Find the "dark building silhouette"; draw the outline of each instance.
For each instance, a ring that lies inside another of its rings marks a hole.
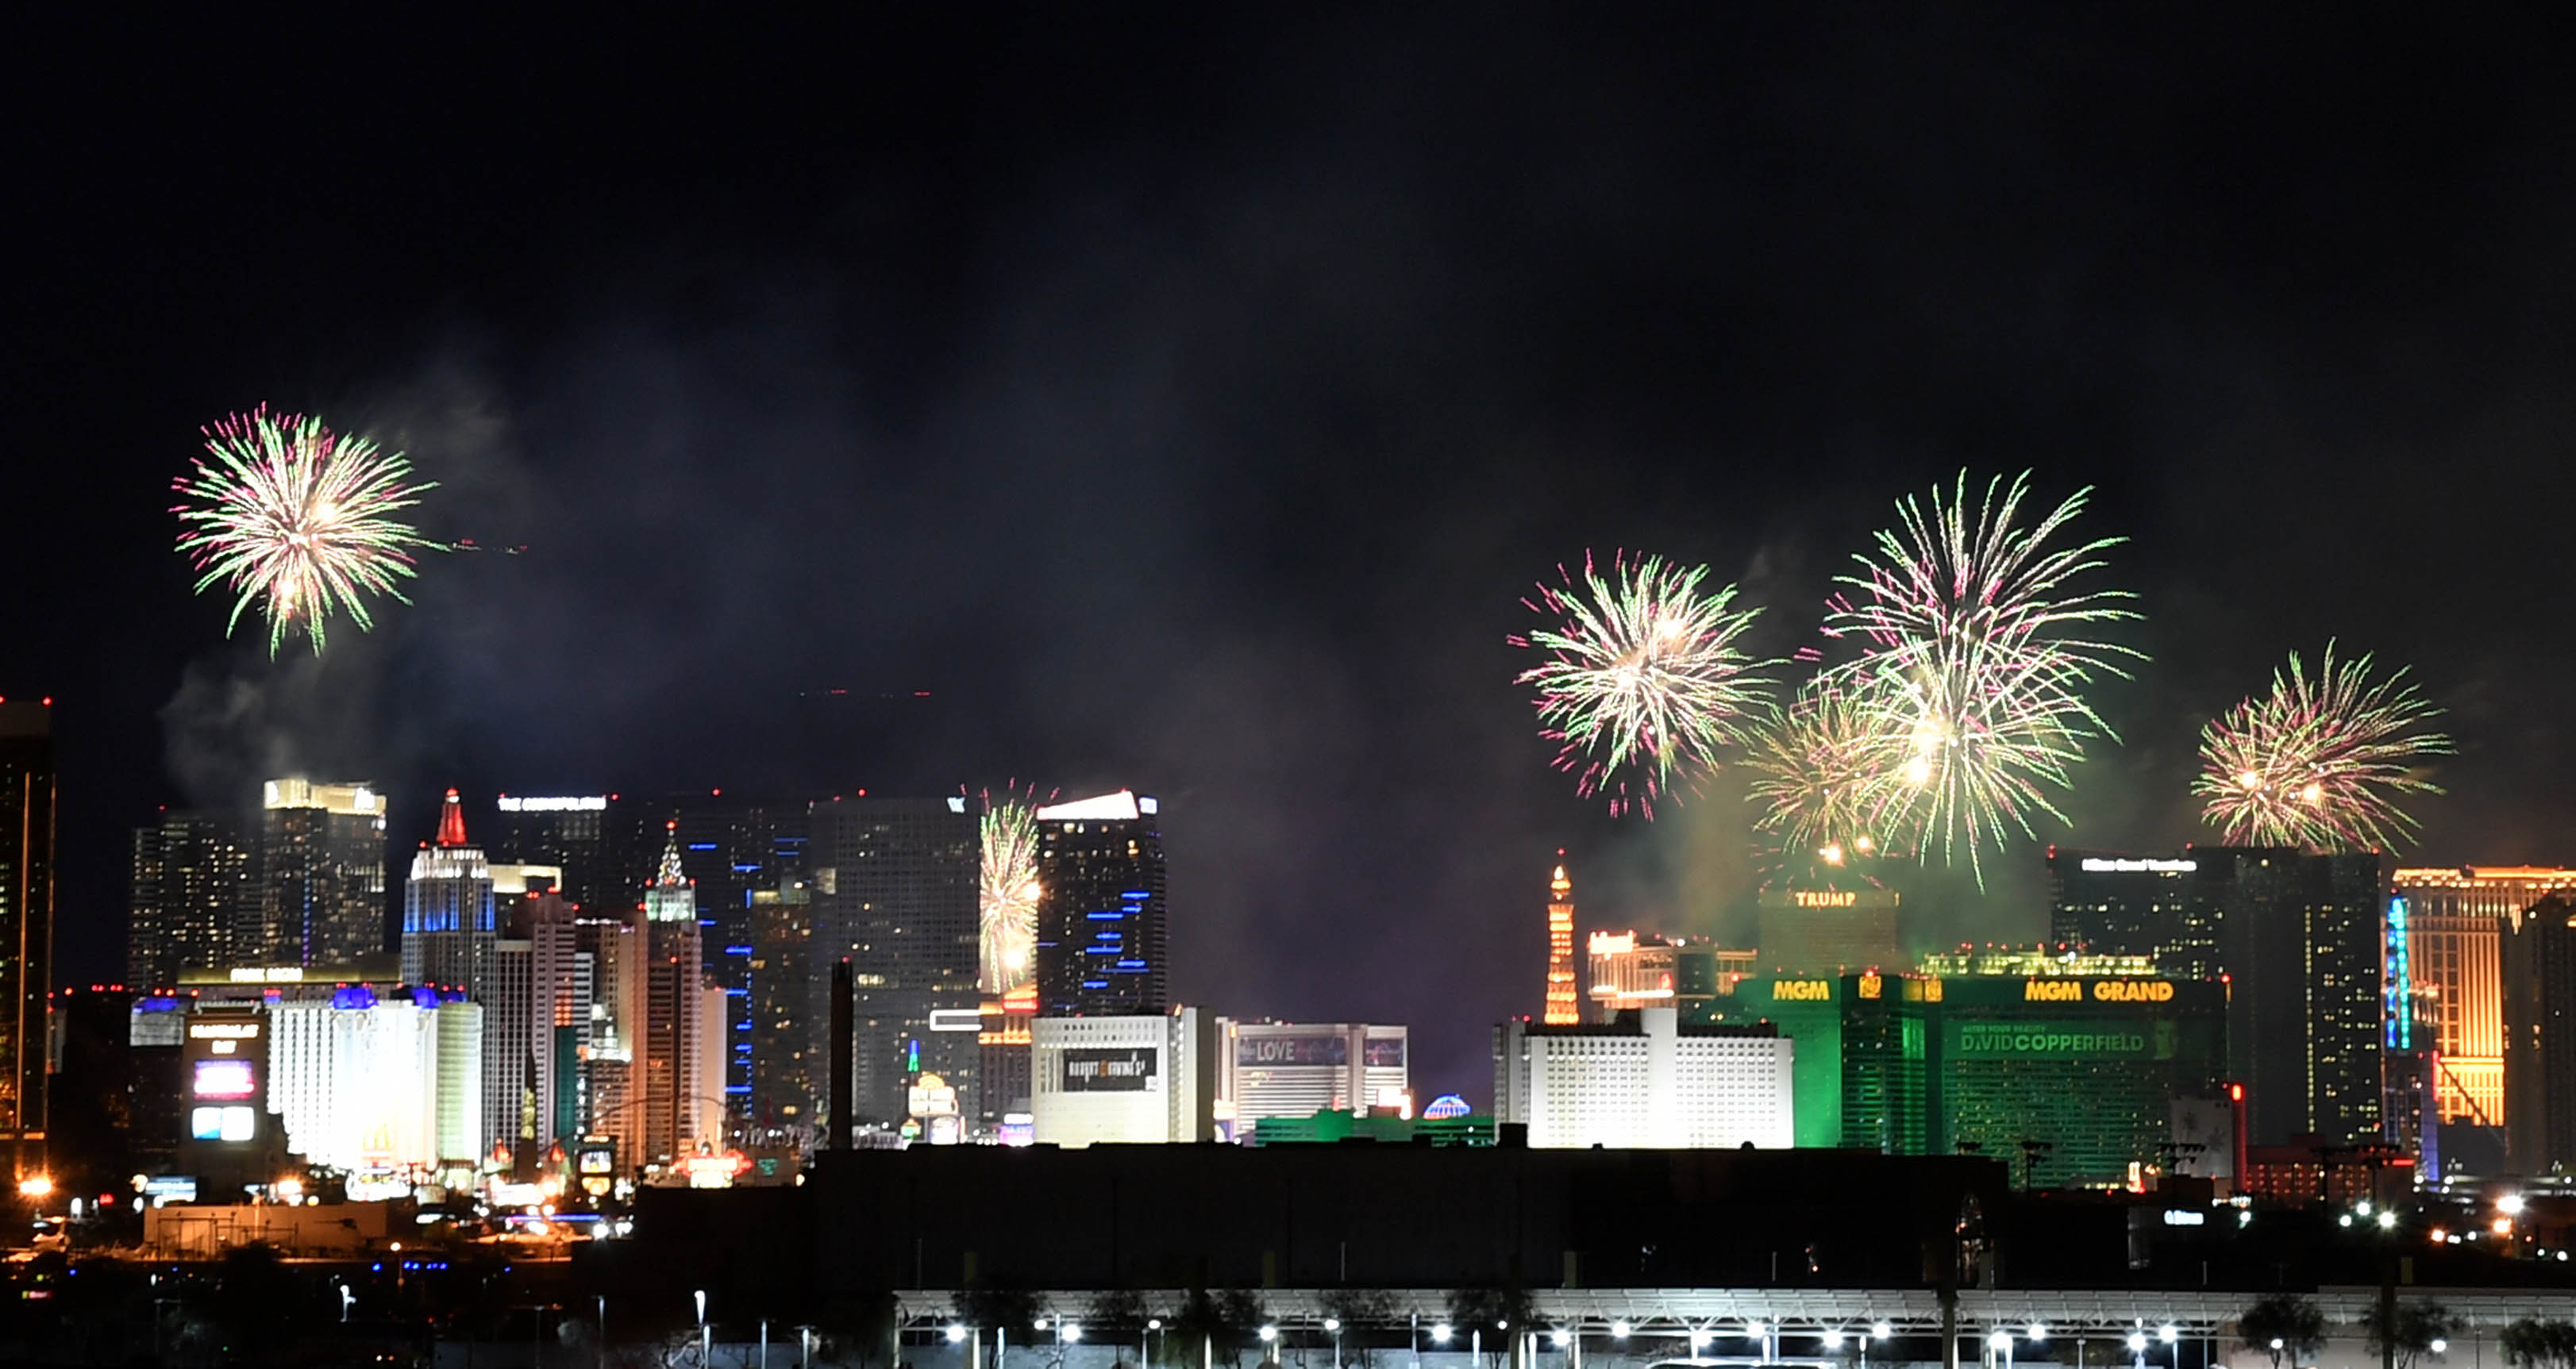
[[[808,862],[812,920],[807,965],[820,970],[846,958],[852,971],[853,1064],[851,1115],[832,1122],[897,1126],[910,1115],[910,1089],[929,1074],[956,1090],[959,1115],[971,1121],[979,1111],[981,998],[978,985],[979,821],[962,798],[901,799],[855,797],[814,804]],[[821,1025],[828,1016],[819,1000],[811,1019]],[[829,1050],[824,1041],[814,1048],[818,1059]]]
[[[2502,969],[2505,1091],[2508,1099],[2507,1160],[2514,1172],[2526,1175],[2546,1174],[2553,1166],[2576,1166],[2576,901],[2560,893],[2543,900],[2512,920],[2503,936]]]
[[[611,912],[628,907],[640,893],[641,877],[630,874],[630,868],[650,861],[649,852],[637,853],[626,843],[613,842],[609,795],[536,796],[500,795],[496,801],[494,858],[498,863],[548,865],[562,870],[558,891],[573,906]]]

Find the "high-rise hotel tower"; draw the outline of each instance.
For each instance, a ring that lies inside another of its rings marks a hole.
[[[13,1182],[43,1169],[47,1113],[46,1074],[54,901],[55,785],[50,739],[50,702],[0,701],[0,1151],[5,1151]]]
[[[1040,1016],[1126,1016],[1160,1014],[1169,1009],[1165,864],[1156,799],[1124,791],[1038,808],[1040,896],[1036,943]]]

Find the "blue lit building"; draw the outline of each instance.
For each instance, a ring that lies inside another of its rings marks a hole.
[[[723,790],[649,798],[613,797],[608,806],[606,848],[645,854],[629,864],[650,874],[652,854],[660,851],[666,830],[676,830],[682,868],[694,886],[707,980],[727,993],[722,1092],[736,1125],[768,1114],[770,1101],[754,1098],[756,1035],[754,1025],[754,895],[792,885],[803,877],[809,818],[807,801],[728,796]],[[630,905],[643,895],[640,887],[625,897]]]
[[[1038,809],[1040,898],[1037,921],[1037,982],[1040,1016],[1132,1016],[1164,1013],[1169,1008],[1166,874],[1157,800],[1124,791]]]

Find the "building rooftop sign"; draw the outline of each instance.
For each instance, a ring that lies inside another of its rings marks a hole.
[[[1154,811],[1154,800],[1141,800],[1130,791],[1123,789],[1114,793],[1037,808],[1035,816],[1038,821],[1109,821],[1136,820],[1144,813]]]
[[[497,810],[504,812],[604,811],[608,805],[607,796],[555,796],[525,797],[502,795],[497,798]]]

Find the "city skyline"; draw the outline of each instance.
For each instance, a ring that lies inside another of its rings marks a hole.
[[[1070,794],[1131,785],[1172,805],[1175,996],[1329,1020],[1403,1020],[1418,996],[1479,1021],[1520,1005],[1544,927],[1525,912],[1530,867],[1561,846],[1603,919],[1711,936],[1756,884],[1727,776],[1644,826],[1577,801],[1529,725],[1517,595],[1590,549],[1644,548],[1745,587],[1752,655],[1788,656],[1893,501],[1955,477],[2031,471],[2042,504],[2084,488],[2149,661],[2091,700],[2120,737],[2077,766],[2063,845],[2152,851],[2212,838],[2187,793],[2199,725],[2327,641],[2409,667],[2456,740],[2408,865],[2559,863],[2576,818],[2554,643],[2535,642],[2515,602],[2558,568],[2513,512],[2565,503],[2561,338],[2544,326],[2566,211],[2538,166],[2569,127],[2536,49],[2363,22],[2316,61],[2303,25],[2230,26],[2243,61],[2142,42],[2114,15],[2052,15],[2025,51],[1937,15],[1894,35],[1801,17],[1566,16],[1452,29],[1421,15],[1279,26],[1247,14],[1172,26],[1025,14],[985,30],[933,15],[812,85],[764,79],[774,46],[674,92],[543,24],[506,50],[405,48],[460,92],[458,117],[420,122],[305,34],[278,48],[362,113],[319,126],[299,96],[205,84],[232,32],[168,30],[117,54],[154,94],[129,102],[80,81],[16,93],[87,132],[29,153],[48,265],[14,319],[28,366],[31,527],[5,544],[9,698],[52,696],[62,788],[61,961],[68,981],[112,973],[130,830],[289,769],[380,784],[398,831],[419,834],[438,791],[945,795],[1033,779]],[[402,450],[437,488],[406,514],[444,543],[368,633],[335,630],[323,657],[222,638],[226,602],[193,598],[168,494],[210,422],[265,402]],[[1904,891],[1939,941],[2035,938],[2046,921],[2037,844],[2014,840],[1988,896],[1944,874]],[[601,109],[635,112],[575,173],[528,131]],[[1417,1047],[1472,1078],[1479,1042],[1462,1032]],[[1389,969],[1357,975],[1298,954],[1318,938]],[[353,196],[307,166],[377,167]],[[1419,55],[1400,84],[1362,52]]]

